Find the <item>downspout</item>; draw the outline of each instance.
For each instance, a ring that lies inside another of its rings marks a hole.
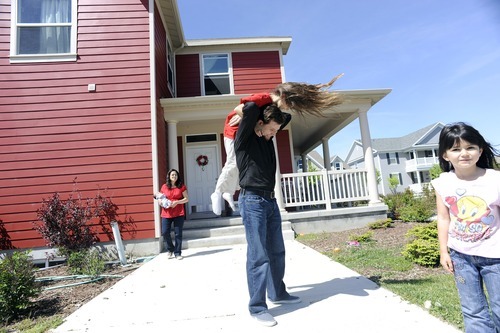
[[[155,55],[155,24],[154,20],[155,4],[155,0],[149,0],[149,25],[150,69],[150,93],[151,125],[152,165],[153,189],[153,193],[159,192],[159,179],[158,156],[157,118],[156,115],[157,111],[156,104],[156,78]],[[154,214],[155,236],[156,238],[160,237],[161,232],[160,219],[160,213],[159,208],[161,207],[153,202]]]

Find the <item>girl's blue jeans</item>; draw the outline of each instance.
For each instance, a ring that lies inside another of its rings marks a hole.
[[[182,247],[183,226],[184,222],[184,216],[180,216],[173,218],[166,218],[162,217],[162,235],[166,246],[165,246],[168,252],[173,252],[177,256],[181,255]],[[172,223],[174,227],[175,241],[175,246],[171,237]]]
[[[285,285],[283,281],[285,270],[285,247],[282,232],[280,211],[275,199],[269,199],[256,195],[242,195],[240,192],[239,199],[239,207],[245,229],[247,244],[247,256],[246,267],[247,281],[250,298],[249,305],[249,310],[251,314],[256,314],[267,311],[266,296],[266,288],[269,299],[274,300],[285,298],[288,296]]]
[[[500,258],[488,258],[477,256],[465,255],[450,248],[450,255],[453,263],[455,280],[460,299],[466,333],[500,333]],[[483,289],[486,288],[488,295],[488,300]]]

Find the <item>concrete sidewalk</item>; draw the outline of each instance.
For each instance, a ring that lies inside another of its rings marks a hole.
[[[165,253],[159,255],[69,316],[64,323],[52,332],[85,332],[89,333],[116,332],[164,332],[168,331],[189,332],[318,332],[423,333],[456,333],[460,331],[432,316],[422,309],[404,302],[397,296],[356,273],[296,241],[286,241],[287,259],[285,282],[290,293],[302,298],[302,303],[287,305],[273,305],[269,303],[270,312],[279,324],[270,328],[261,326],[250,317],[247,310],[248,296],[245,271],[246,245],[237,245],[183,250],[184,260],[168,259]]]

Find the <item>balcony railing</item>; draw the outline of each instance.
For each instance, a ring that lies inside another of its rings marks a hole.
[[[436,157],[419,157],[421,158],[411,159],[406,161],[406,172],[415,171],[418,169],[421,169],[430,168],[435,164],[439,164],[439,159]]]
[[[292,173],[282,174],[282,186],[283,198],[285,207],[293,207],[319,205],[326,205],[327,210],[331,208],[331,204],[345,202],[368,200],[369,198],[366,170],[360,169],[354,170],[330,171],[325,170],[313,172]]]

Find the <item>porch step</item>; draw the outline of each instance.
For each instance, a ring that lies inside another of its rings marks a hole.
[[[246,244],[245,232],[241,217],[230,217],[228,218],[218,218],[194,220],[186,220],[184,225],[183,238],[183,248],[193,248],[217,246],[242,244]],[[292,223],[288,221],[283,221],[282,226],[283,236],[285,240],[294,240],[295,234],[292,228]]]

